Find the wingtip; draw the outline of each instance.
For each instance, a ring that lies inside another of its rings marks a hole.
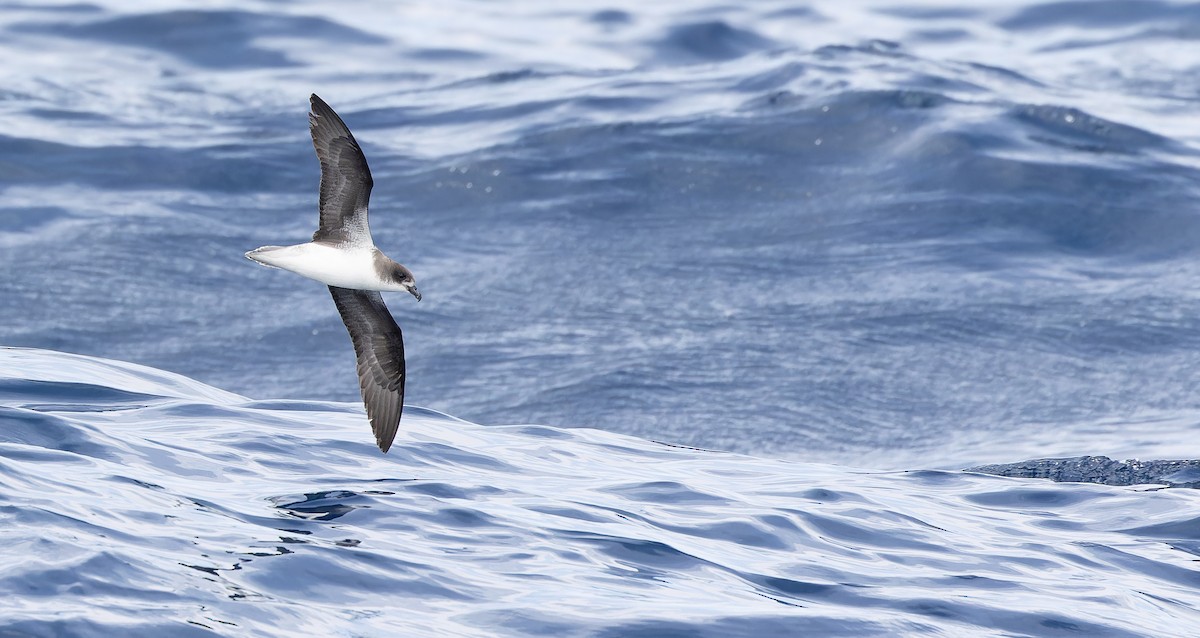
[[[377,433],[376,440],[378,446],[382,453],[386,454],[392,445],[396,436],[398,429],[395,425],[390,429],[390,433],[386,431],[381,431]]]
[[[389,427],[379,429],[375,432],[377,445],[382,453],[386,454],[392,445],[397,435],[400,418],[397,415],[396,422]]]

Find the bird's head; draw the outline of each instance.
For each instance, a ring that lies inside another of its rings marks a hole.
[[[414,277],[411,271],[403,265],[393,261],[387,260],[391,262],[385,270],[381,273],[385,282],[389,286],[384,290],[395,291],[405,291],[411,293],[419,302],[422,297],[416,286]]]

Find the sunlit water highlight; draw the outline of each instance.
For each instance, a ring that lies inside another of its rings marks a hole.
[[[831,636],[949,635],[1135,636],[1198,625],[1199,492],[1033,482],[945,471],[879,472],[680,448],[600,431],[533,426],[482,427],[414,407],[389,455],[374,452],[358,405],[250,400],[149,368],[41,351],[0,350],[0,503],[4,606],[0,629],[5,635],[312,635]]]

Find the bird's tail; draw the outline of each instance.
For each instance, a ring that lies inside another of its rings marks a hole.
[[[279,268],[271,258],[270,253],[286,247],[278,246],[265,246],[246,252],[245,256],[249,259],[265,266],[275,268]]]

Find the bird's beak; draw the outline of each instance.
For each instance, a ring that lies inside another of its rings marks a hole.
[[[409,288],[409,292],[415,297],[418,302],[422,299],[422,296],[418,289],[414,286]]]

